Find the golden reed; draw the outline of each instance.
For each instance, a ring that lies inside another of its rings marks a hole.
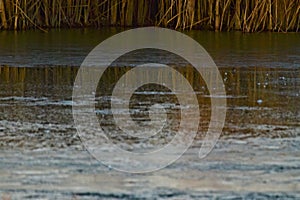
[[[32,28],[38,28],[46,32],[45,28],[74,27],[129,26],[146,26],[151,25],[181,29],[200,29],[221,31],[240,30],[245,32],[276,31],[284,32],[293,31],[298,32],[300,24],[300,0],[0,0],[0,29],[13,29],[18,30]]]

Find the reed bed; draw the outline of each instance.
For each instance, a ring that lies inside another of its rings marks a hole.
[[[245,32],[274,31],[286,32],[289,31],[299,31],[300,21],[300,0],[154,0],[53,0],[0,0],[0,29],[13,29],[18,30],[32,28],[38,28],[46,32],[45,28],[76,27],[90,27],[113,26],[131,27],[152,25],[177,29],[200,29],[220,31],[240,30]]]

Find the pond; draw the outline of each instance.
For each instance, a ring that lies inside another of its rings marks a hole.
[[[199,42],[212,56],[219,68],[227,92],[227,116],[221,137],[212,152],[205,159],[199,159],[198,153],[201,142],[207,130],[211,114],[209,93],[201,76],[190,66],[183,62],[170,63],[177,71],[184,75],[195,91],[199,104],[201,120],[197,136],[191,148],[178,160],[164,169],[151,173],[137,174],[123,173],[104,165],[92,157],[85,148],[77,134],[72,114],[72,97],[73,85],[80,65],[87,54],[100,42],[122,30],[110,28],[101,30],[90,29],[78,30],[53,30],[46,34],[37,31],[15,32],[0,32],[0,185],[0,198],[23,199],[214,199],[268,199],[272,198],[293,199],[300,199],[300,63],[300,34],[292,33],[285,34],[279,33],[244,34],[239,32],[217,33],[212,32],[190,31],[185,33]],[[138,140],[121,134],[114,124],[110,107],[112,89],[120,77],[132,68],[131,63],[132,59],[129,57],[108,68],[98,85],[96,97],[96,113],[101,125],[112,141],[128,151],[157,148],[167,144],[174,136],[174,128],[180,118],[178,103],[172,92],[158,85],[149,85],[138,89],[132,97],[130,107],[135,111],[133,115],[140,123],[149,120],[148,108],[155,102],[162,102],[167,109],[169,123],[161,135],[150,142]],[[140,57],[144,63],[156,56],[155,52],[141,52]],[[164,55],[160,55],[159,59],[169,59]],[[150,78],[145,74],[144,79]]]

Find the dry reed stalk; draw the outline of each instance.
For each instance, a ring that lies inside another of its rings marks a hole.
[[[57,10],[56,7],[56,1],[54,0],[52,0],[52,3],[51,8],[52,6],[51,12],[52,10],[51,14],[52,18],[51,19],[51,23],[52,27],[58,27],[56,20],[57,15],[56,10]]]
[[[221,17],[219,30],[221,31],[223,27],[224,20],[226,16],[225,15],[228,10],[228,8],[229,4],[230,6],[231,0],[227,0],[225,3],[224,7],[223,5],[222,13]]]
[[[272,14],[272,0],[268,0],[268,9],[269,21],[267,30],[270,30],[268,31],[272,30],[273,24],[273,22],[272,17],[273,19]]]
[[[15,16],[14,29],[17,30],[18,26],[18,16],[19,18],[18,13],[18,8],[19,0],[16,0],[15,5]]]
[[[177,19],[177,23],[175,29],[177,29],[181,26],[180,25],[182,18],[182,9],[183,5],[182,7],[182,1],[180,0],[178,1],[177,10],[177,14],[178,12]]]
[[[13,11],[11,10],[14,10],[10,7],[12,7],[12,3],[11,0],[5,0],[5,10],[6,8],[5,12],[7,19],[6,17],[8,26],[7,28],[10,28],[10,25],[9,20],[10,22],[13,17],[12,15]]]
[[[195,13],[195,9],[194,11],[195,7],[195,0],[188,0],[187,7],[187,16],[190,23],[189,22],[190,26],[190,30],[191,29],[193,28]]]
[[[126,17],[125,12],[127,0],[121,0],[121,7],[120,11],[121,9],[120,14],[120,22],[121,26],[125,26]]]
[[[134,5],[134,0],[128,0],[127,3],[126,16],[125,25],[129,26],[133,26],[133,21]]]
[[[111,25],[117,25],[117,20],[118,10],[117,8],[118,4],[118,0],[111,0],[110,5],[111,3],[110,8],[110,12],[111,10],[110,15],[111,16],[110,21]]]
[[[213,23],[214,18],[213,15],[213,0],[208,0],[209,8],[208,14],[210,19],[209,21],[209,25],[212,25]]]
[[[21,2],[20,6],[24,8],[24,13],[28,13],[27,10],[27,6],[26,6],[28,2],[26,1],[28,0],[25,0],[21,1]],[[23,30],[26,29],[27,25],[28,26],[26,22],[27,22],[22,15],[21,13],[22,19],[22,28]]]
[[[48,0],[44,0],[43,2],[44,6],[43,7],[44,9],[43,10],[45,18],[45,26],[47,27],[51,26],[49,24],[49,7]]]
[[[291,27],[296,27],[296,31],[297,30],[299,29],[300,21],[300,12],[299,14],[300,9],[300,5],[298,5],[298,7],[296,9],[295,13],[290,21],[290,23],[288,27],[287,26],[287,30],[289,30],[293,28]],[[296,25],[297,23],[297,27]]]
[[[6,28],[7,30],[8,26],[6,18],[6,13],[5,15],[6,10],[4,5],[4,1],[2,0],[0,0],[0,11],[1,17],[0,15],[1,19],[2,25],[5,30]]]
[[[90,11],[91,0],[88,0],[84,15],[84,25],[88,25],[88,22]]]
[[[196,0],[161,0],[157,1],[141,0],[37,0],[0,0],[0,29],[24,29],[38,27],[55,27],[94,26],[98,27],[103,25],[124,26],[135,26],[154,25],[179,29],[186,29],[199,28],[219,30],[241,30],[245,32],[251,32],[267,30],[272,31],[298,31],[300,22],[299,12],[300,8],[300,0]]]
[[[139,0],[141,1],[137,1],[137,25],[140,26],[144,25],[145,20],[147,15],[147,3],[143,0]]]
[[[241,4],[241,0],[236,0],[235,8],[234,21],[234,29],[237,30],[241,30],[241,9],[240,11]]]
[[[28,19],[29,22],[33,24],[33,25],[39,29],[44,32],[48,32],[48,31],[39,26],[29,18],[25,12],[18,6],[17,5],[17,10],[18,8],[20,12],[23,17],[24,18]]]
[[[215,11],[215,31],[219,31],[220,27],[220,13],[219,15],[220,11],[219,13],[220,0],[216,0]]]

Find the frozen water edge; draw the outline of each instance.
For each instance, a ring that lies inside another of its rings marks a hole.
[[[299,198],[300,183],[300,159],[299,152],[300,138],[275,139],[261,138],[251,138],[242,143],[238,140],[230,139],[219,141],[215,149],[204,160],[198,160],[198,144],[186,152],[183,157],[168,167],[154,173],[137,175],[121,173],[109,168],[92,158],[90,154],[83,150],[66,149],[58,151],[45,150],[33,151],[1,151],[0,156],[0,172],[1,176],[0,189],[1,193],[12,195],[12,199],[40,199],[71,198],[75,196],[79,199],[97,199],[101,198],[112,199],[152,198],[169,199],[179,198],[190,199],[197,199],[201,197],[213,198],[218,197],[222,199],[238,197],[247,198],[270,198],[274,197],[295,199]]]

